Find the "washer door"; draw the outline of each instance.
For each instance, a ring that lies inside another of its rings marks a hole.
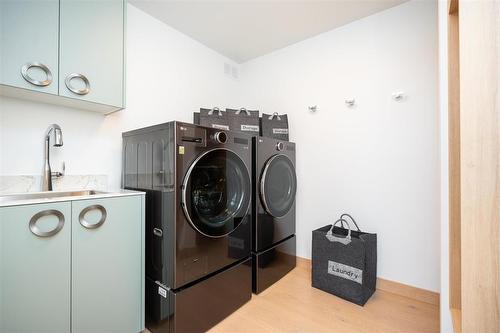
[[[297,186],[297,182],[295,168],[292,162],[286,155],[278,154],[270,158],[265,164],[261,178],[260,185],[260,195],[262,203],[267,213],[277,218],[283,217],[288,213],[294,204]]]
[[[234,152],[222,148],[218,148],[207,152],[198,157],[190,167],[185,177],[182,190],[182,204],[185,215],[194,228],[205,236],[214,237],[222,237],[232,232],[241,222],[246,215],[250,205],[251,181],[246,165]]]

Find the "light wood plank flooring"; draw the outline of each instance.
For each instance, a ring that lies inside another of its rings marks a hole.
[[[307,262],[299,261],[297,268],[264,292],[257,296],[253,296],[247,304],[208,332],[213,333],[280,332],[290,332],[371,333],[428,333],[439,332],[439,306],[421,302],[385,291],[378,290],[363,308],[311,287],[310,278],[310,266]]]

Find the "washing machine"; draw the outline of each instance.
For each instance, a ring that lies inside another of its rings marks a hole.
[[[251,163],[252,159],[251,138],[243,134],[238,134],[181,122],[171,122],[123,133],[123,184],[126,189],[146,191],[146,232],[145,236],[146,256],[145,260],[146,270],[146,326],[153,332],[194,332],[205,331],[250,299],[251,295],[251,201]]]
[[[252,213],[253,226],[252,231],[253,235],[252,252],[253,259],[252,280],[253,292],[260,293],[285,275],[296,266],[296,242],[295,233],[296,227],[295,200],[297,188],[297,180],[295,168],[295,157],[296,147],[295,143],[264,137],[254,137],[252,146],[253,164],[252,172],[253,188]]]

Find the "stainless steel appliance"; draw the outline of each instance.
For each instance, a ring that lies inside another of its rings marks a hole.
[[[244,135],[180,122],[171,122],[123,133],[123,183],[125,188],[146,191],[146,325],[153,333],[166,332],[205,331],[250,299],[251,295],[251,165],[251,138]]]
[[[253,244],[252,248],[253,258],[253,292],[259,293],[277,281],[296,266],[296,245],[295,232],[296,228],[295,213],[295,199],[297,187],[297,180],[295,168],[295,143],[262,137],[253,137],[253,164],[252,173],[254,190],[253,203]]]

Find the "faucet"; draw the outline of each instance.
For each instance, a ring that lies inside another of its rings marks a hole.
[[[51,134],[54,133],[54,140],[53,147],[59,147],[63,146],[63,140],[62,131],[59,125],[55,124],[51,124],[47,130],[45,136],[45,162],[44,167],[43,178],[42,191],[53,191],[52,178],[54,177],[56,178],[64,175],[65,166],[63,162],[63,172],[52,172],[50,165],[50,142]]]

